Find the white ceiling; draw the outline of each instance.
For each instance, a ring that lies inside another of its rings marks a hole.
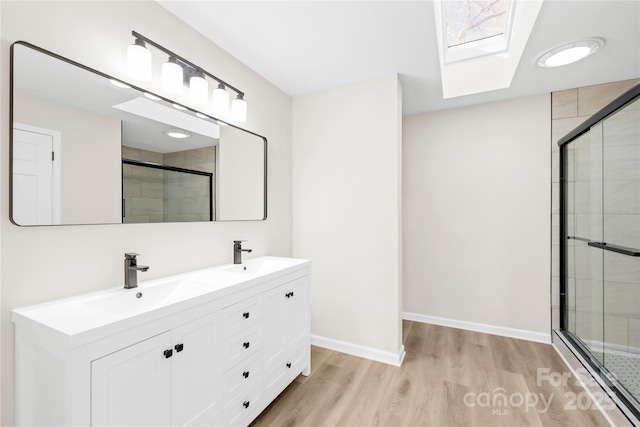
[[[399,73],[403,88],[403,113],[407,115],[518,97],[589,85],[640,77],[640,1],[636,0],[545,0],[539,14],[510,88],[443,100],[432,1],[159,1],[161,5],[291,96],[298,96],[391,73]],[[564,43],[588,37],[599,37],[605,39],[605,46],[594,55],[580,62],[559,68],[541,69],[534,64],[545,51]],[[470,68],[469,79],[475,78],[474,69]]]

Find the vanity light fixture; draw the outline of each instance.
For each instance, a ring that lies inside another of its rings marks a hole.
[[[582,40],[565,44],[552,49],[541,56],[538,61],[538,66],[545,68],[549,68],[567,65],[576,62],[589,56],[601,48],[604,44],[604,39],[594,38],[592,39]]]
[[[135,80],[143,81],[147,81],[151,80],[151,52],[147,49],[144,41],[140,38],[136,38],[134,44],[128,46],[127,51],[128,72],[130,77]]]
[[[182,95],[184,82],[183,73],[183,68],[174,57],[169,57],[167,62],[162,64],[162,89],[168,93]]]
[[[190,79],[190,99],[193,104],[200,105],[206,105],[208,98],[208,83],[205,78],[203,72],[197,71]]]
[[[209,102],[208,79],[214,80],[217,85],[213,92],[211,106],[214,115],[226,117],[229,112],[229,91],[236,92],[236,97],[231,103],[231,119],[237,122],[245,122],[247,115],[247,104],[244,98],[244,93],[238,89],[189,61],[136,32],[132,30],[132,35],[135,39],[134,44],[128,47],[127,59],[130,76],[137,80],[151,80],[151,54],[147,48],[147,44],[165,53],[168,57],[168,61],[162,64],[162,89],[168,94],[181,95],[185,86],[189,87],[189,99],[191,103],[198,105],[205,105]]]
[[[178,139],[182,139],[189,138],[191,135],[185,132],[177,130],[174,130],[170,131],[166,131],[164,132],[167,136]]]
[[[231,106],[231,117],[233,121],[240,122],[245,122],[247,113],[247,105],[243,98],[243,94],[238,94],[237,98],[232,101]]]
[[[229,94],[226,90],[224,85],[220,83],[217,88],[213,90],[212,99],[212,110],[213,114],[227,116],[229,109]]]

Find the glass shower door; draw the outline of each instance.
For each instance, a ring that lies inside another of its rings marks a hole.
[[[565,223],[567,239],[565,245],[567,300],[565,330],[571,333],[575,341],[583,347],[586,353],[600,363],[604,362],[604,320],[603,259],[602,250],[589,246],[591,241],[603,241],[602,167],[602,154],[603,150],[601,125],[597,125],[568,146],[565,158]]]
[[[622,109],[604,121],[602,126],[603,146],[603,240],[605,246],[601,246],[603,259],[604,311],[604,358],[602,362],[607,371],[612,375],[628,399],[634,400],[637,404],[640,399],[640,259],[637,255],[640,248],[640,99]]]

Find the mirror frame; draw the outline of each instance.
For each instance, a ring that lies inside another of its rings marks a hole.
[[[264,204],[263,208],[264,214],[263,218],[259,219],[250,219],[198,221],[192,221],[197,223],[220,222],[261,221],[267,220],[268,194],[267,190],[268,166],[268,145],[267,138],[256,133],[232,124],[200,111],[188,106],[179,103],[163,96],[141,88],[122,79],[113,77],[107,74],[67,58],[25,41],[20,40],[11,44],[10,49],[10,77],[9,82],[10,86],[9,101],[10,110],[9,113],[9,136],[10,140],[9,157],[9,214],[10,220],[14,225],[22,227],[67,226],[92,225],[112,225],[135,224],[135,223],[114,222],[112,223],[89,223],[57,224],[39,225],[35,224],[27,225],[22,225],[15,222],[13,216],[13,183],[13,171],[14,167],[13,163],[14,145],[13,141],[14,105],[14,46],[19,45],[24,46],[72,65],[93,73],[110,80],[120,81],[141,93],[148,93],[156,96],[166,103],[179,105],[189,112],[201,114],[214,121],[223,123],[227,126],[249,133],[262,139],[264,144],[264,169],[263,184]],[[159,224],[170,223],[177,224],[181,222],[157,222],[152,224]]]

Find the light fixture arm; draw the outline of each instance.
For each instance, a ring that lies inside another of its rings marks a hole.
[[[189,61],[169,50],[164,47],[140,34],[135,31],[132,31],[132,36],[136,38],[136,43],[137,45],[137,40],[141,40],[151,45],[160,50],[171,57],[175,58],[178,61],[190,67],[194,70],[202,73],[228,88],[236,92],[241,98],[244,97],[244,92],[241,91],[223,80],[213,75],[202,68]]]

